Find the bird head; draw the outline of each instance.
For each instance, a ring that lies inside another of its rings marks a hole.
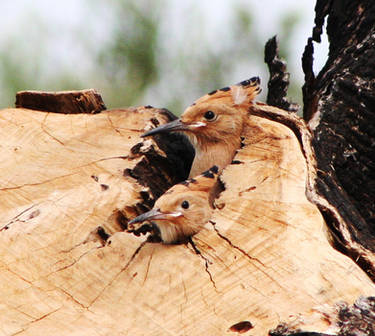
[[[254,99],[261,92],[259,76],[243,81],[235,85],[211,92],[200,98],[194,103],[186,109],[179,119],[160,126],[144,133],[142,137],[163,133],[176,131],[185,132],[192,142],[199,145],[224,141],[230,137],[241,134],[243,122]]]
[[[216,183],[218,174],[218,169],[215,165],[214,167],[195,178],[187,180],[172,187],[159,198],[155,203],[153,209],[135,218],[128,223],[130,229],[134,229],[137,226],[142,226],[142,223],[151,221],[158,229],[161,238],[164,243],[172,243],[182,241],[198,232],[209,219],[212,211],[211,197],[210,193]]]

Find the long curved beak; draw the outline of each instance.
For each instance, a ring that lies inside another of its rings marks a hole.
[[[166,220],[171,219],[182,216],[182,212],[163,213],[158,209],[153,209],[151,210],[138,216],[129,222],[128,221],[128,225],[136,224],[137,223],[141,223],[145,221],[156,220]]]
[[[155,128],[148,131],[141,135],[141,137],[144,137],[162,133],[167,133],[175,131],[186,131],[189,127],[183,123],[182,123],[180,119],[177,119],[173,121]]]
[[[186,124],[181,121],[180,119],[176,119],[176,120],[160,126],[144,133],[140,136],[143,137],[150,136],[152,135],[177,131],[193,131],[193,128],[194,129],[206,126],[206,123],[202,122],[198,122]]]

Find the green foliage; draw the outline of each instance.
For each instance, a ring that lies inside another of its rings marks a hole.
[[[199,7],[193,6],[185,13],[178,31],[171,30],[171,23],[170,0],[154,1],[109,0],[104,3],[100,1],[86,0],[88,10],[80,28],[81,33],[64,31],[75,41],[64,56],[72,58],[72,64],[61,64],[55,60],[53,48],[62,36],[48,28],[40,16],[33,13],[23,26],[0,45],[0,106],[4,107],[13,104],[16,92],[22,90],[69,90],[95,87],[103,96],[107,107],[124,107],[132,105],[151,105],[168,108],[179,115],[187,105],[201,95],[214,89],[229,85],[255,75],[262,75],[264,90],[266,68],[263,61],[264,42],[260,39],[254,26],[254,20],[250,7],[234,3],[231,10],[227,14],[227,23],[212,42],[212,32],[206,22],[209,13],[203,12]],[[282,54],[287,60],[293,47],[290,37],[298,22],[299,13],[292,13],[280,20],[280,32],[279,37]],[[90,34],[99,23],[105,28],[105,38],[99,43]],[[293,83],[290,90],[291,96],[299,101],[301,83]],[[83,49],[84,56],[74,58],[73,55]],[[104,26],[101,17],[105,8],[106,13]],[[180,33],[181,38],[171,38]],[[27,43],[19,43],[27,38]],[[257,72],[260,68],[264,75]]]
[[[50,91],[63,90],[67,90],[84,88],[84,86],[72,70],[64,68],[55,68],[50,71],[49,46],[49,32],[48,28],[43,21],[36,13],[32,12],[32,16],[21,17],[18,25],[20,29],[7,36],[7,37],[0,46],[0,107],[14,106],[16,92],[26,90],[46,90]]]
[[[115,14],[115,21],[111,30],[111,38],[108,44],[103,46],[98,52],[97,60],[99,66],[104,73],[105,78],[110,86],[106,91],[107,97],[111,102],[111,104],[130,105],[140,100],[147,88],[153,84],[158,78],[157,50],[158,48],[158,35],[160,11],[159,2],[146,2],[112,1],[112,9]]]

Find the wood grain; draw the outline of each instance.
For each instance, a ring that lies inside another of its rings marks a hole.
[[[0,164],[0,202],[2,211],[0,238],[0,272],[1,276],[0,335],[114,335],[237,335],[236,325],[248,326],[242,335],[265,335],[283,321],[303,330],[325,331],[333,327],[326,311],[340,301],[354,302],[360,295],[373,295],[375,287],[365,273],[350,259],[333,249],[329,243],[324,221],[317,207],[306,199],[307,163],[295,134],[287,126],[256,115],[250,117],[244,135],[244,147],[238,151],[233,164],[226,168],[221,177],[226,189],[216,201],[217,207],[210,223],[186,245],[166,245],[145,242],[145,238],[124,232],[113,216],[119,211],[143,201],[139,191],[148,191],[147,186],[140,186],[134,178],[122,176],[125,169],[132,169],[142,160],[142,156],[132,154],[131,149],[140,141],[139,136],[155,117],[162,124],[169,119],[157,109],[137,109],[105,111],[95,115],[64,115],[20,109],[8,109],[0,112],[2,160]],[[111,235],[105,243],[97,233],[98,225]],[[148,140],[162,156],[162,151],[153,140]]]

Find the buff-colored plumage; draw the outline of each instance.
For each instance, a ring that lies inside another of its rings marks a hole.
[[[215,166],[196,178],[187,180],[172,187],[159,198],[155,203],[153,209],[135,218],[128,223],[129,229],[136,229],[143,225],[144,222],[152,222],[159,232],[161,240],[165,243],[171,243],[180,242],[200,231],[204,224],[208,222],[213,208],[211,191],[212,192],[217,181],[218,168]]]
[[[154,134],[177,131],[183,132],[187,135],[194,146],[196,154],[192,166],[189,177],[193,177],[215,165],[221,170],[231,162],[236,150],[240,148],[241,140],[241,134],[246,121],[249,109],[254,99],[261,90],[259,85],[260,81],[258,77],[255,77],[230,87],[226,87],[212,92],[202,97],[186,109],[179,119],[146,132],[141,136],[149,136]]]

